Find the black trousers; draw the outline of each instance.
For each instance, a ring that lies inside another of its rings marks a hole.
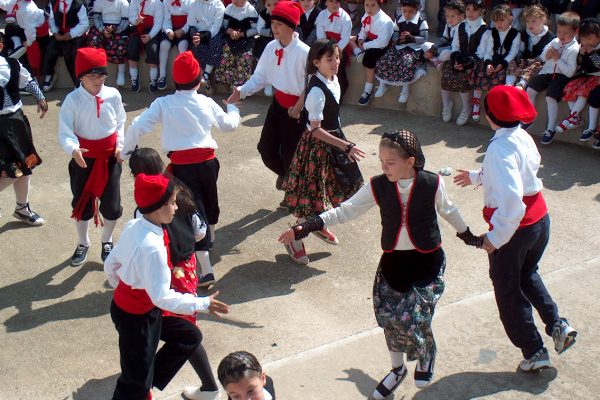
[[[116,157],[111,157],[108,166],[108,173],[109,179],[100,199],[99,211],[103,217],[109,220],[115,220],[121,217],[122,213],[120,190],[120,180],[122,169],[122,165],[116,161]],[[72,206],[74,208],[82,194],[86,183],[90,175],[95,159],[84,157],[87,165],[85,169],[78,166],[72,158],[68,166],[71,190],[73,195]],[[86,206],[81,219],[85,221],[93,218],[93,204],[90,200]]]
[[[338,79],[340,86],[340,105],[343,101],[344,95],[349,85],[346,69],[349,65],[347,65],[349,61],[345,51],[341,51],[339,68],[337,73]]]
[[[600,108],[600,86],[598,86],[590,92],[590,94],[588,100],[589,107],[598,108]]]
[[[141,41],[141,37],[137,32],[130,35],[127,50],[127,58],[132,61],[139,62],[142,49],[143,48],[146,54],[146,63],[149,64],[155,65],[159,63],[159,44],[162,39],[162,33],[158,34],[147,43],[145,44]]]
[[[274,98],[268,111],[257,148],[266,167],[279,176],[285,176],[288,170],[295,152],[296,148],[304,129],[298,120],[291,118],[288,114],[288,110],[280,105]]]
[[[532,310],[532,305],[536,309],[545,325],[547,334],[551,335],[554,323],[559,319],[558,309],[538,273],[538,263],[541,258],[549,239],[550,225],[550,219],[548,214],[538,222],[530,226],[517,230],[509,242],[489,255],[490,277],[493,283],[496,301],[502,323],[509,338],[514,345],[521,349],[524,357],[529,358],[543,347],[543,341],[535,325]]]
[[[53,37],[51,37],[48,42],[45,51],[42,66],[42,75],[54,75],[55,71],[55,66],[60,56],[64,58],[66,67],[73,82],[74,86],[78,87],[79,81],[75,73],[75,61],[77,50],[78,48],[82,47],[83,39],[82,37],[75,38],[67,41],[58,41]]]

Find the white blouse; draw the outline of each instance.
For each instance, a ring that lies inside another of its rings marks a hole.
[[[309,114],[309,121],[321,121],[324,119],[323,112],[325,106],[326,96],[322,89],[314,85],[306,97],[305,106]],[[319,71],[316,75],[327,87],[332,93],[338,105],[341,95],[341,91],[337,76],[333,74],[333,80],[329,80],[323,76]]]

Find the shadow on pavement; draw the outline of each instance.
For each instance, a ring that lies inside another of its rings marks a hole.
[[[377,386],[378,382],[363,371],[359,369],[353,368],[342,370],[349,376],[346,378],[337,378],[338,381],[344,381],[353,382],[356,386],[360,393],[366,398],[370,399],[376,386]]]
[[[105,378],[97,379],[91,379],[78,389],[72,395],[72,400],[94,400],[107,399],[112,396],[119,373]]]
[[[36,227],[28,225],[25,223],[15,220],[14,221],[10,221],[5,223],[1,228],[0,226],[0,235],[10,230],[24,229],[27,228],[36,228]]]
[[[102,265],[96,262],[88,262],[82,267],[70,268],[70,260],[66,260],[60,264],[45,271],[32,278],[0,288],[0,310],[14,306],[19,312],[3,322],[8,332],[28,330],[52,321],[97,317],[108,313],[112,291],[90,293],[81,298],[69,300],[46,306],[33,309],[32,305],[34,302],[61,298],[73,291],[87,273],[94,271],[102,271]],[[57,284],[53,284],[54,277],[65,268],[73,269],[73,273],[61,282]]]

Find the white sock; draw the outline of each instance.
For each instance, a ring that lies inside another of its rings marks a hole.
[[[7,188],[15,183],[17,179],[4,177],[5,178],[0,178],[0,192],[1,192]]]
[[[137,80],[139,76],[138,68],[136,65],[135,67],[131,66],[129,67],[130,75],[132,80]]]
[[[529,97],[531,103],[535,108],[535,103],[538,92],[530,88],[527,88],[527,93]]]
[[[357,47],[353,49],[353,53],[356,57],[358,55],[363,51],[360,48]]]
[[[443,109],[448,109],[450,106],[450,92],[446,90],[441,90],[441,94],[442,100]]]
[[[371,93],[373,88],[373,83],[366,82],[364,88],[364,92],[369,93]]]
[[[90,240],[88,232],[88,228],[90,220],[85,221],[81,220],[82,221],[76,221],[76,227],[79,241],[78,244],[85,245],[83,246],[89,247],[90,243]]]
[[[101,242],[104,243],[109,242],[113,242],[113,234],[117,221],[118,220],[111,220],[105,219],[104,221],[104,225],[101,236]]]
[[[473,99],[478,99],[480,100],[482,95],[482,91],[480,90],[474,90],[473,97]],[[473,106],[473,112],[479,112],[480,110],[480,105],[476,103],[474,103]]]
[[[210,260],[208,251],[196,251],[196,254],[197,264],[200,269],[200,276],[203,276],[208,274],[213,273],[213,269]]]
[[[156,81],[158,77],[158,68],[155,66],[151,67],[150,68],[149,74],[150,76],[150,80],[152,81]]]
[[[118,77],[120,77],[124,78],[125,74],[125,69],[126,65],[123,63],[117,65],[118,71]]]
[[[597,123],[600,109],[598,108],[589,107],[588,112],[588,129],[596,130],[597,126]],[[2,190],[0,187],[0,191]]]
[[[572,107],[570,106],[571,113],[572,112],[576,112],[574,113],[580,114],[584,107],[586,106],[587,102],[587,98],[583,97],[584,96],[579,96],[576,101]]]
[[[205,72],[206,74],[210,75],[214,67],[211,65],[206,65]]]
[[[52,75],[46,75],[45,78],[45,82],[50,82],[52,78]]]
[[[178,47],[179,53],[183,53],[183,52],[187,51],[188,47],[188,41],[184,39],[179,42]]]
[[[399,352],[389,351],[392,365],[392,368],[396,368],[400,366],[404,363],[404,354],[403,352]]]
[[[443,50],[437,57],[437,60],[442,62],[449,61],[451,57],[452,52],[447,50]]]
[[[461,101],[462,101],[463,111],[467,113],[470,112],[470,102],[471,96],[469,92],[464,92],[466,93],[460,93]]]
[[[507,75],[506,78],[506,85],[513,86],[515,85],[516,81],[516,76],[512,75]]]
[[[216,236],[215,235],[215,224],[211,224],[213,225],[209,225],[210,232],[211,238],[211,242],[214,243],[215,241]]]
[[[568,101],[569,110],[572,111],[575,104],[575,102],[573,101]]]
[[[555,131],[556,127],[556,123],[558,107],[557,101],[553,98],[547,96],[546,98],[548,119],[547,130],[554,131]]]
[[[11,39],[13,43],[13,48],[16,49],[22,46],[22,42],[18,36],[12,36]]]
[[[406,85],[402,85],[401,95],[402,94],[409,94],[409,86],[407,83]]]
[[[16,179],[13,186],[17,203],[24,204],[28,204],[28,196],[30,179],[31,175],[23,176]]]
[[[160,77],[166,77],[167,73],[167,66],[171,44],[170,40],[163,40],[160,44],[159,55],[159,59]]]

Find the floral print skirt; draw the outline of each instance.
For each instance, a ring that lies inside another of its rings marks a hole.
[[[542,68],[543,64],[540,60],[536,59],[521,59],[517,61],[511,61],[508,66],[507,74],[516,76],[518,80],[519,78],[527,82],[532,78],[537,75]]]
[[[497,72],[487,75],[486,70],[486,66],[484,61],[477,61],[475,65],[473,78],[471,83],[474,90],[488,91],[495,86],[504,85],[506,81],[506,67]]]
[[[128,45],[128,32],[127,30],[119,34],[115,34],[110,38],[106,38],[96,27],[92,27],[87,34],[87,42],[90,47],[101,48],[106,50],[108,61],[114,64],[121,64],[125,62]]]
[[[215,70],[215,81],[219,83],[239,86],[242,85],[248,81],[254,69],[255,61],[251,48],[243,53],[234,54],[227,43],[224,44],[222,57],[218,66]]]
[[[445,285],[443,279],[445,264],[445,257],[443,257],[439,275],[432,282],[425,286],[411,286],[407,292],[400,292],[395,290],[388,284],[383,275],[381,265],[377,271],[373,288],[373,302],[375,315],[378,325],[383,328],[386,341],[389,351],[406,353],[408,361],[419,360],[421,365],[426,365],[436,352],[436,346],[431,325],[435,307],[444,290]],[[416,268],[419,266],[410,266]]]
[[[441,88],[446,91],[464,93],[468,92],[472,89],[471,84],[471,78],[473,71],[472,69],[462,70],[457,70],[453,68],[450,61],[444,63],[442,69]]]
[[[388,85],[397,85],[413,83],[421,77],[426,74],[425,60],[422,51],[415,51],[409,47],[405,47],[397,50],[395,46],[391,46],[377,62],[375,71],[377,79]]]
[[[589,98],[590,92],[596,88],[600,85],[600,76],[584,76],[582,77],[576,78],[568,82],[563,91],[563,100],[568,102],[572,102],[576,101],[578,97]]]

